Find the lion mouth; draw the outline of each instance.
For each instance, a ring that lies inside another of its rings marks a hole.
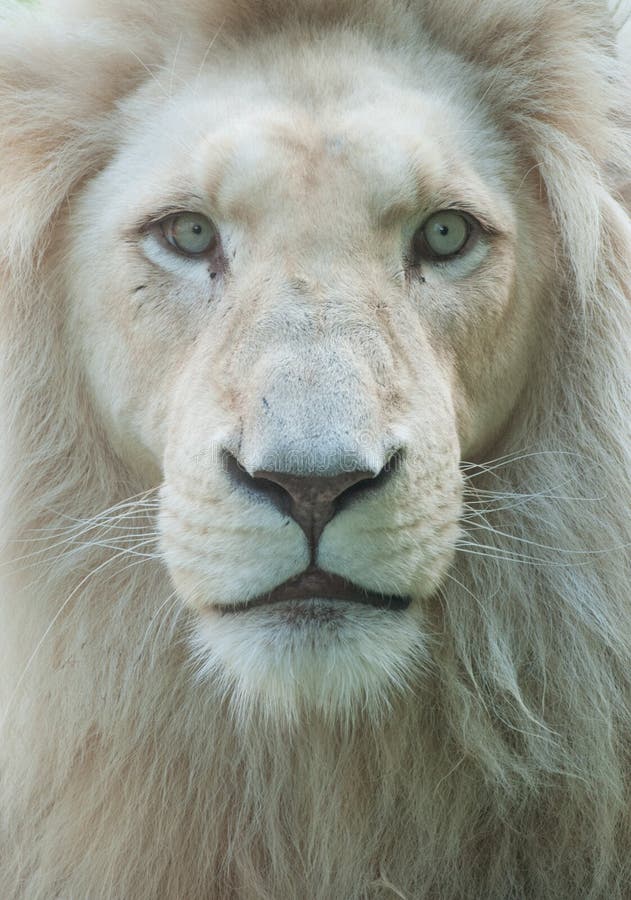
[[[411,602],[411,597],[380,593],[367,590],[340,576],[316,568],[312,568],[286,581],[269,592],[260,595],[244,603],[223,608],[223,612],[241,612],[268,605],[294,601],[317,600],[350,602],[390,611],[398,611],[405,610]]]

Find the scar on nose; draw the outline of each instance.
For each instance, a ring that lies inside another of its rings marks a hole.
[[[290,283],[291,288],[297,292],[301,293],[305,293],[309,290],[309,285],[306,279],[298,276],[291,278]]]

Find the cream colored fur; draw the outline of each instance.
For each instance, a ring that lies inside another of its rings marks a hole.
[[[4,3],[0,39],[0,395],[1,399],[0,740],[0,896],[5,900],[303,900],[525,900],[624,900],[631,890],[631,305],[631,230],[622,199],[630,191],[629,90],[607,6],[591,0],[213,0],[61,2],[37,10]],[[402,616],[350,608],[328,634],[316,620],[301,630],[272,610],[221,617],[216,608],[272,587],[306,565],[299,528],[227,487],[215,450],[241,422],[245,459],[255,459],[268,437],[253,403],[268,387],[297,414],[275,438],[302,452],[303,435],[323,429],[338,448],[337,420],[350,422],[378,461],[382,434],[411,453],[382,494],[336,517],[321,540],[324,564],[375,589],[408,592],[414,601]],[[176,198],[203,183],[231,214],[232,281],[209,286],[206,273],[138,236],[133,224],[170,190]],[[428,266],[424,283],[406,280],[396,254],[402,228],[415,226],[433,177],[455,198],[472,191],[500,232],[446,269]],[[330,304],[324,341],[305,342],[315,295]],[[282,395],[276,369],[284,367],[294,394]],[[410,152],[421,178],[417,193],[410,188]]]

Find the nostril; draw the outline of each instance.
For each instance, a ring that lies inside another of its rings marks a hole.
[[[240,488],[244,488],[253,494],[263,497],[277,508],[285,515],[291,515],[292,497],[278,484],[274,483],[269,480],[250,475],[240,462],[228,451],[223,450],[222,455],[222,463],[223,469],[233,483]]]
[[[393,452],[384,466],[378,474],[358,481],[339,494],[335,501],[335,511],[336,513],[344,509],[354,500],[383,487],[402,464],[403,456],[403,450],[398,450]]]

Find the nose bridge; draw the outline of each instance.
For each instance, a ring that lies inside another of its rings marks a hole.
[[[297,343],[290,353],[286,349],[282,356],[271,351],[257,368],[243,421],[239,455],[242,463],[251,474],[257,471],[292,473],[299,476],[314,475],[328,477],[359,470],[376,475],[383,468],[386,450],[377,393],[368,367],[355,357],[348,348],[330,341],[325,348]]]

